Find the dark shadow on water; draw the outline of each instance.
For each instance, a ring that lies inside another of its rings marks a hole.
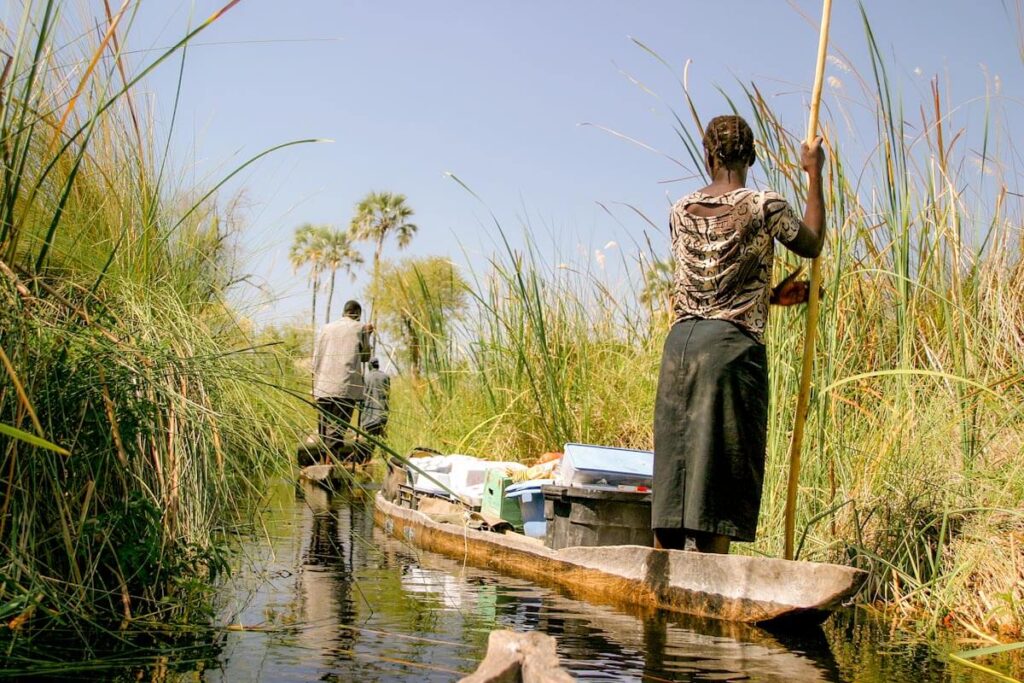
[[[196,674],[219,666],[219,659],[222,652],[222,638],[212,636],[208,633],[166,635],[148,631],[111,634],[99,629],[92,629],[88,634],[88,646],[82,646],[82,635],[79,631],[52,629],[44,632],[0,636],[0,679],[23,681],[105,681],[122,682],[145,680],[195,680]]]

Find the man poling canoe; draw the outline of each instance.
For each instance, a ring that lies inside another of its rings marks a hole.
[[[712,183],[676,202],[670,213],[670,236],[674,261],[673,304],[674,322],[665,343],[656,398],[654,424],[654,486],[652,522],[657,547],[726,553],[732,540],[753,541],[757,526],[765,461],[768,399],[768,371],[763,337],[770,303],[789,306],[807,301],[810,286],[789,276],[772,291],[770,284],[775,240],[800,256],[814,258],[820,253],[826,232],[822,178],[824,158],[820,137],[802,145],[801,164],[808,176],[807,204],[801,221],[780,194],[746,188],[748,168],[757,160],[751,127],[738,115],[712,118],[704,134],[705,163]]]

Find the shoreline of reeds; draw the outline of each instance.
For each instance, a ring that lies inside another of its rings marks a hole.
[[[291,363],[276,346],[260,346],[230,301],[237,274],[231,249],[239,229],[230,206],[218,205],[214,188],[189,188],[164,161],[154,122],[143,119],[132,88],[161,62],[184,58],[181,48],[235,4],[230,2],[156,58],[127,59],[123,44],[138,4],[126,3],[120,12],[97,18],[102,29],[96,36],[65,40],[77,30],[63,1],[24,3],[18,32],[6,35],[0,56],[0,367],[0,626],[11,641],[39,636],[52,629],[75,633],[87,644],[91,633],[133,631],[141,625],[196,623],[210,618],[217,577],[227,570],[233,519],[257,495],[265,478],[288,470],[302,403],[290,398]]]

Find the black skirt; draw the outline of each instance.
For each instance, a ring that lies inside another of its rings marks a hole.
[[[766,445],[768,397],[768,379],[765,347],[735,324],[718,320],[688,320],[674,324],[665,343],[656,398],[654,426],[654,472],[652,528],[683,529],[724,535],[738,541],[754,541],[762,492]]]

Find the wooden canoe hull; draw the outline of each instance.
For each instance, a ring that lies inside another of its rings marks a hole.
[[[352,473],[346,470],[342,465],[321,464],[319,465],[313,465],[301,468],[299,472],[299,480],[308,482],[329,488],[335,488],[344,482],[352,479]]]
[[[715,555],[632,546],[580,547],[551,550],[526,537],[483,532],[464,527],[435,522],[422,513],[395,505],[378,494],[375,499],[375,522],[389,534],[424,549],[460,559],[468,563],[540,583],[565,588],[580,599],[641,609],[661,609],[709,618],[748,623],[816,624],[860,588],[866,575],[860,570],[838,565],[759,558],[736,555]]]
[[[350,489],[354,486],[358,487],[363,485],[367,482],[370,475],[367,466],[348,464],[322,464],[300,468],[298,475],[298,480],[320,486],[330,491],[337,491],[343,488]]]

